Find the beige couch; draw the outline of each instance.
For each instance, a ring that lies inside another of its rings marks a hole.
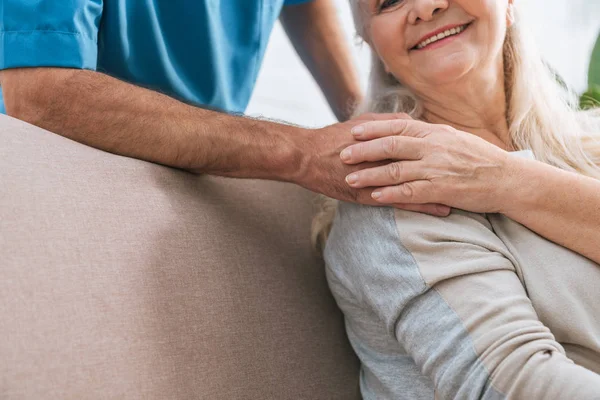
[[[0,399],[359,399],[358,364],[344,334],[343,319],[328,291],[322,264],[311,252],[308,238],[313,195],[293,185],[262,181],[233,180],[192,174],[96,150],[0,114]]]

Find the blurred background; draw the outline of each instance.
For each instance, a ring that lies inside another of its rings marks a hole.
[[[588,87],[588,70],[593,47],[600,32],[600,0],[515,0],[523,18],[546,60],[555,68],[567,84],[579,93],[583,93]],[[333,123],[335,119],[319,89],[291,46],[280,24],[274,29],[255,91],[247,111],[248,115],[261,116],[290,122],[305,126],[316,127]],[[351,15],[347,0],[334,0],[349,43],[352,49],[363,87],[365,87],[369,70],[369,50],[367,45],[361,43],[356,37]]]

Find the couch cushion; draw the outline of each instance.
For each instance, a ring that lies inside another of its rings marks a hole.
[[[291,184],[201,176],[99,151],[5,116],[0,118],[0,399],[82,398],[175,399],[358,399],[358,365],[345,336],[342,317],[328,291],[322,264],[310,251],[309,232],[313,195]]]

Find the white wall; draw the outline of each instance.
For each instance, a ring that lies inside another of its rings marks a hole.
[[[587,71],[591,50],[600,30],[600,0],[516,0],[530,28],[531,32],[545,57],[558,71],[568,84],[581,92],[586,87]],[[273,33],[258,80],[257,86],[247,111],[248,115],[258,115],[291,122],[306,126],[324,126],[335,121],[322,94],[290,45],[281,27],[278,23]],[[363,86],[365,85],[369,67],[369,52],[366,45],[360,45],[356,39],[347,0],[334,0],[348,40],[352,47]]]
[[[521,2],[520,6],[528,25],[538,44],[543,55],[558,71],[568,84],[580,92],[587,88],[587,75],[592,49],[600,31],[600,0],[515,0]]]

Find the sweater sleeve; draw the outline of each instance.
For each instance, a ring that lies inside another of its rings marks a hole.
[[[551,333],[538,319],[524,287],[516,273],[510,254],[483,215],[455,211],[446,219],[398,210],[344,204],[340,207],[326,250],[326,262],[347,289],[353,292],[361,311],[346,311],[347,324],[356,341],[355,348],[360,347],[361,342],[373,341],[372,318],[381,322],[379,343],[392,343],[407,354],[425,376],[429,377],[439,398],[474,399],[593,399],[600,398],[600,376],[575,364],[565,356],[564,350]],[[393,382],[396,371],[388,366],[384,369],[370,368],[381,373],[379,381]],[[388,362],[389,358],[367,352],[360,359],[369,363]],[[396,350],[390,345],[383,349],[389,353]],[[391,388],[391,392],[402,393],[403,388]]]

